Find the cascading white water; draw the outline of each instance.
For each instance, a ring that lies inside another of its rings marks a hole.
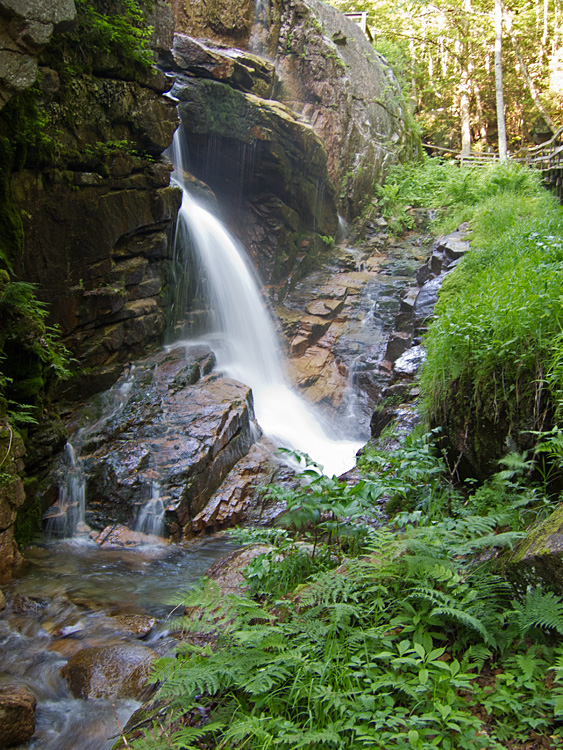
[[[339,474],[354,466],[356,452],[363,443],[351,441],[335,441],[327,437],[319,422],[319,418],[307,404],[291,390],[286,380],[273,321],[259,291],[259,281],[243,250],[217,219],[189,194],[184,184],[181,148],[181,130],[174,135],[172,158],[175,168],[173,179],[183,190],[183,198],[178,220],[176,252],[186,251],[186,232],[207,280],[209,298],[208,303],[212,313],[212,343],[220,368],[230,376],[252,387],[257,419],[266,434],[277,439],[284,445],[308,454],[330,474]]]
[[[135,528],[136,531],[155,536],[161,536],[164,529],[164,521],[165,509],[163,501],[160,495],[160,487],[157,481],[153,481],[151,488],[151,497],[140,509],[137,518]]]
[[[68,441],[65,446],[63,456],[65,467],[64,481],[59,488],[59,500],[53,508],[55,512],[48,517],[46,528],[47,536],[70,536],[77,531],[82,532],[81,524],[85,524],[86,492],[86,479],[81,461],[72,444]]]

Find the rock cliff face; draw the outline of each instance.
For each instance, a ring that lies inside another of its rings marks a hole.
[[[328,156],[327,168],[341,213],[348,219],[355,218],[371,195],[374,183],[381,180],[389,166],[401,158],[410,158],[416,150],[416,140],[408,130],[398,84],[384,59],[374,51],[358,26],[333,8],[317,0],[268,0],[255,4],[253,23],[249,23],[247,3],[237,17],[237,24],[220,22],[234,16],[239,4],[230,0],[218,0],[205,13],[205,6],[198,0],[176,0],[174,7],[178,30],[223,44],[245,48],[271,59],[281,84],[274,87],[272,95],[306,118],[322,141]]]
[[[37,285],[37,296],[49,304],[50,321],[60,327],[64,342],[80,363],[81,371],[70,394],[83,396],[109,386],[118,376],[124,363],[158,341],[166,323],[163,291],[170,274],[170,235],[180,202],[178,191],[170,185],[170,167],[160,156],[169,145],[178,122],[174,103],[163,96],[171,84],[161,72],[123,72],[111,57],[96,61],[91,69],[68,78],[65,72],[43,64],[39,70],[39,98],[45,124],[44,141],[52,144],[47,161],[41,157],[12,175],[12,192],[23,222],[23,254],[14,265],[20,277]],[[160,2],[155,34],[158,45],[171,44],[171,10]]]
[[[61,31],[70,26],[75,17],[76,12],[73,0],[57,0],[47,3],[36,0],[1,0],[0,5],[0,108],[13,96],[24,91],[33,84],[37,77],[38,68],[37,57],[51,38],[53,32]]]
[[[276,281],[289,276],[297,267],[302,272],[308,269],[326,246],[325,240],[337,231],[337,215],[334,191],[327,170],[327,154],[322,142],[308,122],[281,103],[272,99],[278,83],[272,64],[251,54],[177,34],[167,68],[178,77],[172,93],[177,99],[190,157],[189,170],[213,188],[228,224],[243,242],[265,278]]]
[[[307,118],[321,138],[328,152],[328,170],[339,197],[339,209],[346,219],[354,219],[372,194],[374,184],[381,181],[389,167],[399,159],[411,157],[413,148],[412,136],[406,127],[400,89],[392,72],[385,61],[372,47],[358,25],[330,6],[318,0],[281,0],[278,12],[274,12],[268,43],[269,51],[275,55],[276,69],[283,84],[280,99]]]

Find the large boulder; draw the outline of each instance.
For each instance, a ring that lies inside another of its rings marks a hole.
[[[105,418],[92,412],[97,403],[90,404],[82,415],[82,423],[87,425],[89,416],[95,425],[84,430],[73,439],[82,456],[88,502],[88,523],[97,528],[116,523],[134,523],[146,503],[151,500],[157,482],[160,502],[165,509],[175,538],[179,538],[182,527],[191,534],[191,523],[238,460],[247,453],[259,432],[255,426],[251,391],[247,386],[211,371],[214,361],[213,355],[206,346],[178,347],[136,363],[107,396]]]
[[[149,647],[138,644],[124,644],[86,648],[77,652],[61,670],[61,674],[67,681],[71,692],[75,698],[92,699],[139,698],[143,693],[151,671],[152,663],[157,657]]]
[[[277,72],[283,84],[279,98],[296,111],[306,116],[322,140],[328,152],[328,171],[339,197],[339,209],[346,219],[354,219],[372,197],[374,184],[381,181],[392,164],[418,155],[416,138],[408,128],[399,84],[384,58],[375,51],[358,25],[331,6],[317,0],[280,0],[278,13],[273,12],[268,48],[275,56]]]
[[[542,585],[544,589],[553,591],[559,595],[563,595],[563,505],[560,505],[550,516],[537,526],[533,527],[526,537],[503,561],[505,571],[520,589],[525,590],[528,585]]]
[[[318,0],[266,0],[256,3],[221,0],[205,3],[200,0],[175,0],[173,7],[177,23],[177,31],[214,41],[215,45],[228,45],[245,49],[273,60],[282,85],[274,89],[273,96],[288,105],[292,110],[305,116],[323,142],[328,154],[328,172],[337,194],[340,210],[347,218],[355,218],[372,195],[374,183],[381,180],[389,166],[398,160],[418,156],[419,143],[407,124],[408,118],[397,81],[383,57],[376,53],[359,26],[332,7]]]
[[[0,690],[0,747],[6,748],[27,742],[35,732],[35,714],[36,700],[34,695],[28,688],[18,685],[1,685]]]
[[[260,63],[256,57],[199,43],[195,40],[176,36],[172,68],[176,71],[177,79],[172,93],[179,101],[178,107],[190,156],[190,171],[213,188],[221,205],[224,218],[237,236],[243,241],[255,263],[267,279],[281,280],[297,267],[303,272],[310,269],[316,257],[326,249],[326,241],[337,232],[337,216],[334,190],[327,171],[327,154],[322,142],[309,123],[283,104],[270,98],[276,85],[272,64]]]

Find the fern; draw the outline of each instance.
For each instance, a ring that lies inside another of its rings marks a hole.
[[[518,622],[522,635],[526,635],[531,628],[537,627],[555,631],[563,636],[563,600],[551,592],[543,592],[541,587],[527,589],[524,603],[513,602],[513,608],[517,614]]]

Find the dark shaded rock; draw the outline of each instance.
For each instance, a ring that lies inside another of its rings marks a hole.
[[[1,685],[0,690],[0,747],[6,748],[27,742],[35,732],[35,712],[36,700],[34,695],[28,688],[18,685]]]
[[[139,698],[143,693],[156,655],[150,648],[137,644],[121,644],[102,647],[91,647],[78,651],[61,670],[61,675],[65,678],[74,697],[88,699]]]
[[[24,465],[25,448],[20,435],[5,419],[0,419],[0,454],[3,458],[2,465],[2,477],[0,481],[0,580],[10,578],[15,568],[21,560],[14,537],[15,527],[18,511],[24,504],[26,497],[23,483],[19,474],[23,471]]]
[[[143,638],[152,631],[157,623],[156,619],[147,615],[139,615],[131,614],[129,615],[116,615],[111,618],[112,624],[118,629],[133,635],[139,638]]]
[[[26,90],[36,80],[38,69],[37,56],[49,41],[54,31],[63,31],[75,19],[76,11],[73,0],[53,0],[49,2],[18,0],[0,0],[0,37],[2,44],[0,51],[0,109],[14,95]]]
[[[563,595],[563,505],[559,505],[555,511],[541,523],[532,528],[523,541],[519,543],[515,550],[503,559],[502,563],[506,573],[521,591],[525,591],[528,585],[535,586],[541,584],[543,588],[554,592],[559,596]]]
[[[434,309],[438,298],[438,293],[445,277],[445,273],[439,276],[432,278],[423,285],[417,297],[413,312],[414,316],[420,324],[425,322],[432,318],[434,313]]]

